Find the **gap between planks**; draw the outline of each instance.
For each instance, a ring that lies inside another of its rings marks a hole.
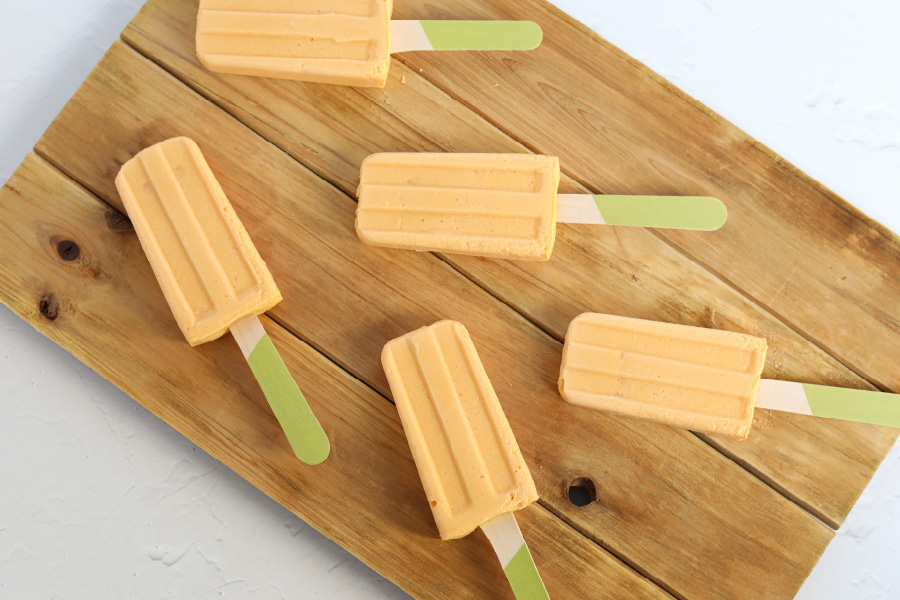
[[[358,200],[338,186],[336,182],[315,171],[276,142],[263,135],[217,101],[218,97],[204,86],[186,76],[182,77],[120,36],[120,42],[182,84],[199,98],[220,110],[256,136],[277,149],[311,174],[354,202]],[[793,494],[757,469],[753,468],[723,447],[699,434],[690,432],[697,439],[736,465],[779,495],[833,531],[839,528],[839,524],[829,520],[826,515],[817,513],[810,504],[801,501]],[[760,303],[707,266],[655,231],[649,230],[652,234],[688,261],[695,263],[712,276],[736,292],[750,303],[767,312],[800,337],[832,358],[838,363],[873,385],[872,379],[854,369],[800,330]],[[525,310],[510,303],[483,285],[469,273],[455,265],[439,253],[430,252],[440,261],[492,298],[507,307],[548,337],[560,345],[565,341],[549,331]],[[530,145],[518,138],[462,99],[452,95],[415,69],[411,74],[421,79],[477,116],[487,124],[532,153],[537,153]],[[294,331],[278,323],[297,338],[302,340],[343,370],[359,380],[358,374],[311,342],[305,340]],[[591,189],[581,181],[565,172],[561,172],[586,189]],[[35,149],[40,156],[65,173],[61,167]],[[592,537],[579,530],[582,535],[604,547]],[[233,107],[238,112],[243,112],[238,106]],[[96,191],[90,190],[93,196],[98,196]],[[391,58],[403,64],[399,59]]]
[[[879,390],[892,393],[892,390],[876,378],[869,375],[849,361],[839,357],[837,352],[833,350],[827,345],[801,329],[779,312],[762,301],[756,299],[747,292],[738,284],[730,280],[700,259],[692,255],[687,251],[654,230],[650,230],[652,234],[662,241],[687,258],[700,266],[727,286],[733,289],[739,294],[762,308],[790,329],[832,358],[837,362]]]
[[[663,582],[651,576],[637,564],[611,549],[600,540],[583,531],[559,514],[549,505],[539,499],[536,503],[556,518],[575,534],[598,546],[612,558],[658,589],[660,593],[667,595],[676,600],[689,600],[678,594]],[[264,313],[261,317],[290,336],[311,349],[337,368],[341,372],[392,406],[395,406],[393,400],[384,395],[341,362],[310,340],[308,340],[270,314]],[[34,154],[62,177],[79,187],[94,200],[108,211],[128,219],[119,209],[111,205],[83,183],[75,178],[52,160],[34,148]],[[294,482],[285,476],[281,476],[284,482],[299,491]],[[268,143],[273,144],[254,131],[249,130]],[[439,260],[452,269],[451,265],[438,256]],[[547,338],[559,342],[551,335],[547,334]],[[301,167],[306,168],[302,163],[298,163]],[[232,118],[237,119],[224,110]],[[319,176],[310,171],[315,177]],[[366,566],[375,570],[371,565]],[[511,307],[514,312],[520,314]],[[202,98],[206,98],[198,94]]]

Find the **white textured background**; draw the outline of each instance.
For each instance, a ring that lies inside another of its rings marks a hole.
[[[0,306],[0,598],[248,598],[256,600],[287,598],[402,598],[406,595],[228,470]],[[739,3],[722,0],[554,0],[563,8],[895,231],[900,232],[900,4],[894,0],[759,0]],[[4,182],[137,10],[141,0],[0,0],[0,183]],[[900,595],[900,445],[882,467],[802,591],[802,600],[889,599]]]

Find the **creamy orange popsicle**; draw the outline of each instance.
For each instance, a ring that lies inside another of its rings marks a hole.
[[[202,64],[211,70],[228,73],[295,79],[312,82],[369,87],[383,87],[389,70],[390,54],[389,38],[392,0],[201,0],[196,35],[197,54]]]
[[[571,403],[693,430],[746,438],[751,427],[757,389],[764,364],[767,345],[765,339],[738,333],[585,312],[571,323],[566,336],[558,387],[564,399]]]
[[[180,328],[191,346],[218,338],[228,331],[232,324],[246,316],[261,314],[283,299],[271,275],[195,142],[184,136],[162,142],[143,150],[123,166],[116,179],[116,185],[137,234]]]
[[[367,244],[424,251],[439,251],[517,260],[547,260],[552,252],[556,228],[556,198],[560,175],[557,157],[521,154],[383,153],[370,156],[362,163],[356,226],[359,238]]]
[[[383,350],[382,361],[415,461],[441,537],[446,540],[462,537],[499,515],[520,509],[535,501],[538,497],[531,475],[467,330],[458,322],[442,321],[389,342]]]

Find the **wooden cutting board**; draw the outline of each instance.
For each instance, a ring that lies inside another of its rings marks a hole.
[[[543,497],[518,517],[553,598],[789,599],[799,588],[895,439],[895,430],[759,411],[749,440],[738,442],[607,415],[563,403],[555,386],[566,325],[587,310],[748,332],[770,340],[765,377],[899,391],[900,240],[733,126],[543,0],[398,0],[395,18],[531,19],[543,26],[546,42],[533,53],[414,53],[393,61],[389,84],[379,91],[210,74],[195,59],[193,36],[198,0],[150,0],[70,101],[0,194],[0,301],[255,485],[418,598],[511,598],[508,586],[481,532],[455,542],[440,542],[378,359],[384,342],[442,318],[458,319],[469,327]],[[552,261],[536,264],[376,249],[358,243],[353,226],[359,164],[371,152],[412,150],[539,152],[561,156],[564,192],[715,195],[727,203],[731,220],[716,234],[561,225]],[[192,349],[183,341],[123,210],[113,182],[120,165],[143,147],[180,134],[197,140],[286,297],[264,322],[332,440],[333,455],[322,467],[305,467],[294,458],[234,341],[229,337]],[[597,500],[579,509],[568,500],[568,487],[582,477],[595,485]]]

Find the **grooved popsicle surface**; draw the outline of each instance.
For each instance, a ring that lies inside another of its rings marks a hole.
[[[215,71],[239,74],[296,79],[344,85],[379,87],[384,85],[390,63],[389,31],[393,0],[280,0],[273,2],[222,0],[204,0],[200,3],[196,35],[197,53],[204,65]]]
[[[116,179],[116,184],[131,220],[178,324],[192,346],[223,336],[231,324],[244,316],[263,313],[282,299],[273,278],[195,142],[184,136],[162,142],[144,150],[123,166]]]
[[[424,487],[442,538],[453,539],[465,536],[485,522],[500,514],[523,508],[536,500],[538,496],[530,473],[469,334],[462,324],[451,321],[443,321],[389,342],[383,351],[382,362]]]
[[[693,430],[746,438],[751,428],[756,391],[765,360],[766,344],[764,339],[733,332],[684,326],[608,315],[587,313],[573,320],[567,333],[559,381],[560,393],[571,403]]]
[[[519,154],[392,153],[380,153],[368,157],[362,164],[358,191],[359,203],[356,226],[360,240],[373,245],[424,251],[436,251],[520,260],[547,260],[552,252],[556,228],[556,198],[559,181],[559,161],[554,157]]]

